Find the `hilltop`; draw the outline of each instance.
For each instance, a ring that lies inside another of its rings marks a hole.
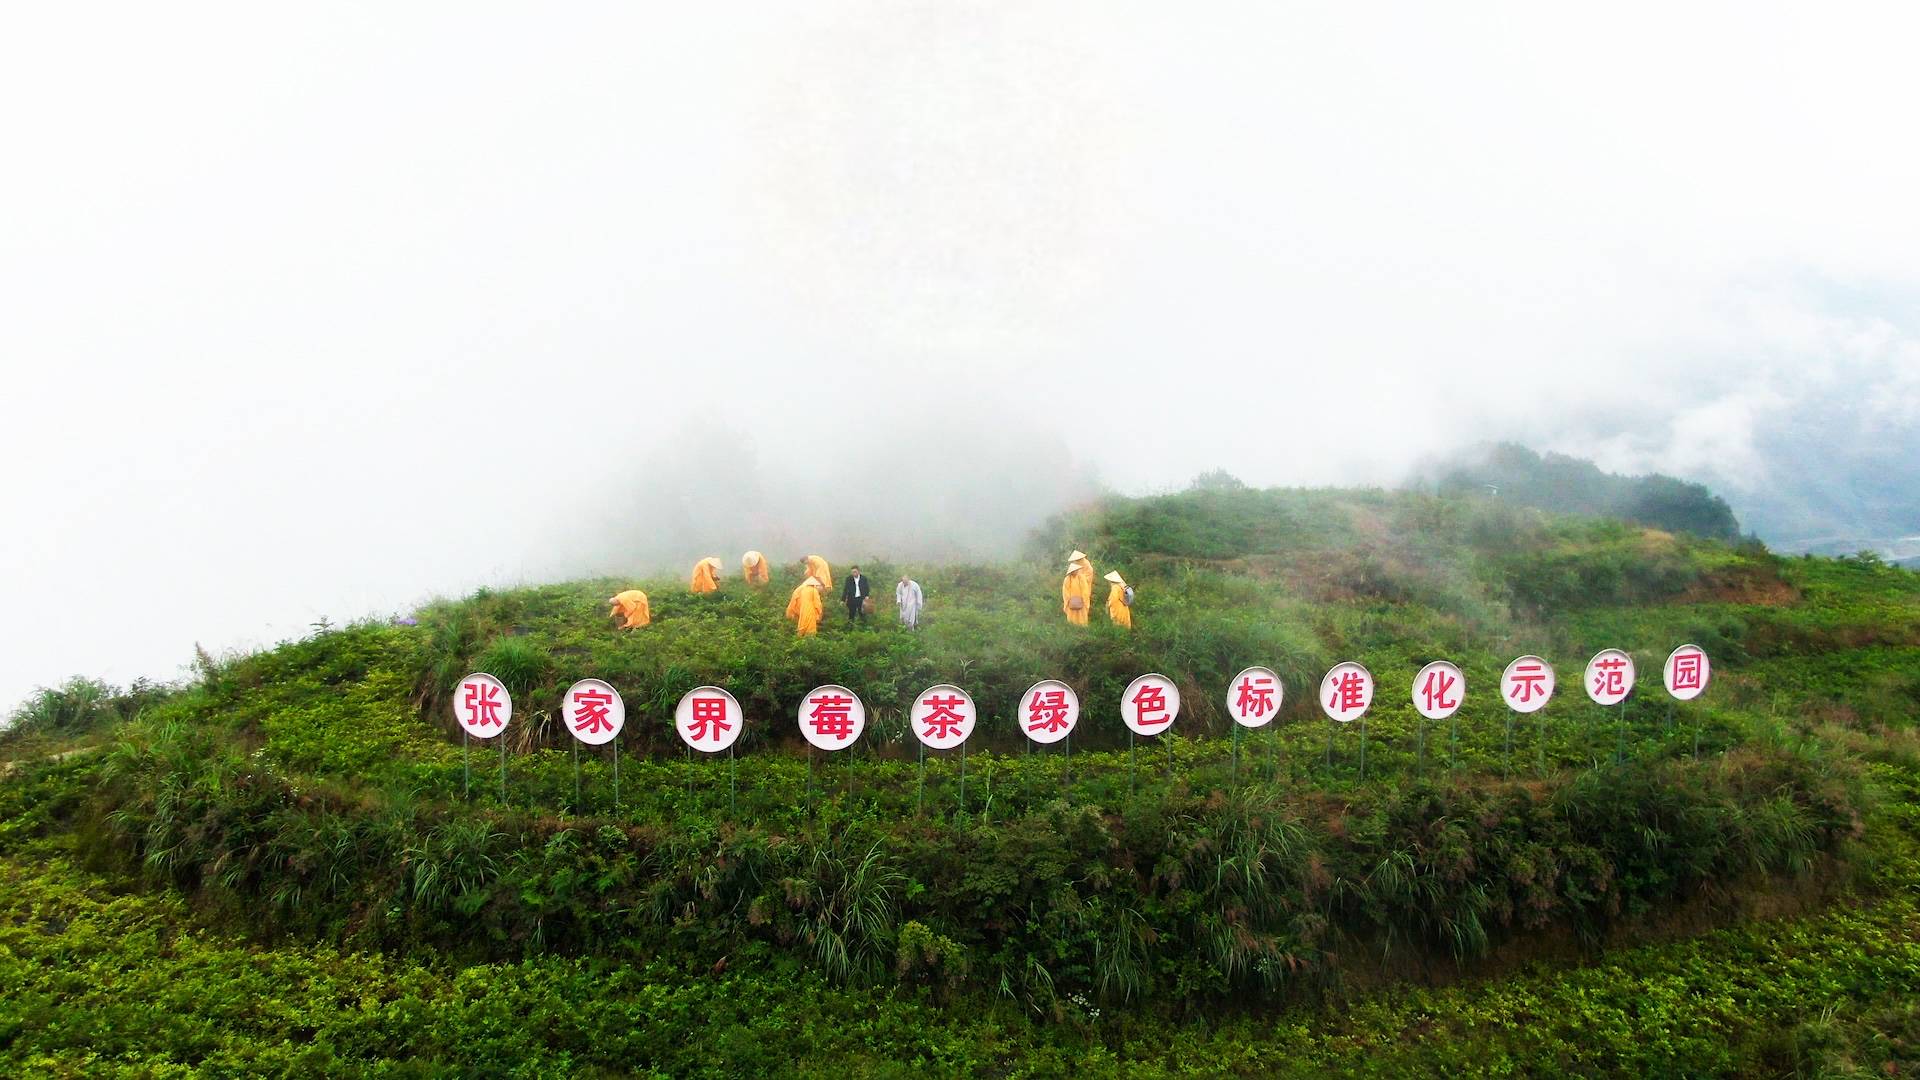
[[[248,1012],[158,1027],[150,1045],[111,1018],[166,1010],[162,971],[199,981],[196,1003],[230,996],[246,941],[302,987],[359,982],[383,987],[359,1009],[375,1040],[289,989],[325,1068],[415,1066],[875,1072],[914,1060],[939,1072],[1178,1071],[1171,1047],[1198,1039],[1223,1070],[1450,1070],[1471,1063],[1544,1071],[1737,1072],[1784,1068],[1815,1050],[1837,1061],[1912,1062],[1915,934],[1920,576],[1867,559],[1778,558],[1759,547],[1492,501],[1401,492],[1216,488],[1146,499],[1108,498],[1047,523],[1015,563],[911,568],[929,598],[924,629],[847,627],[834,605],[819,637],[799,640],[780,616],[801,552],[779,553],[772,586],[692,596],[681,579],[576,581],[435,602],[407,625],[353,624],[245,657],[205,658],[193,685],[114,694],[82,681],[30,703],[0,746],[17,767],[0,792],[0,841],[15,922],[5,974],[29,990],[0,1022],[12,1053],[71,1063],[84,1047],[125,1068],[164,1062],[282,1067],[306,1051]],[[1137,585],[1136,630],[1067,627],[1058,610],[1062,555],[1075,546]],[[563,689],[585,676],[611,681],[628,703],[617,807],[610,750],[575,754],[555,715]],[[902,719],[912,695],[938,681],[965,686],[982,710],[968,756],[928,755],[924,774]],[[702,683],[732,690],[750,719],[732,760],[691,760],[667,722],[679,696]],[[492,745],[464,758],[447,695],[473,669],[498,675],[516,700],[503,785]],[[807,752],[792,715],[802,693],[827,681],[855,688],[871,710],[861,747],[831,758]],[[1020,694],[1042,677],[1068,681],[1086,708],[1069,748],[1029,749],[1011,719]],[[1176,734],[1131,751],[1116,706],[1126,682],[1147,670],[1171,676],[1185,699]],[[406,1009],[462,1032],[488,1029],[452,990],[467,977],[495,987],[509,1016],[547,1018],[509,1041],[396,1034]],[[1235,740],[1224,710],[1227,680],[1255,663],[1279,672],[1288,691],[1279,723]],[[1365,733],[1326,722],[1312,697],[1326,668],[1351,658],[1380,681]],[[1561,688],[1547,711],[1514,723],[1491,689],[1503,665],[1524,652],[1549,659]],[[1424,724],[1408,701],[1413,672],[1440,657],[1463,668],[1470,695],[1455,724]],[[77,948],[114,970],[118,995],[57,1026],[28,1025],[77,993],[54,969]],[[1634,655],[1641,685],[1627,705],[1603,712],[1578,689],[1586,658],[1610,646]],[[1704,646],[1717,668],[1707,696],[1675,707],[1657,685],[1661,659],[1683,641]],[[1579,1003],[1595,1015],[1522,1032],[1498,1020],[1502,1000]],[[606,597],[634,584],[652,594],[654,625],[624,634],[606,617]],[[824,553],[858,560],[885,594],[900,568],[874,553]],[[717,1034],[691,1045],[670,1028],[697,1018]],[[1734,1005],[1699,1002],[1753,976]],[[188,926],[178,943],[154,946],[157,924]],[[1827,1041],[1807,1051],[1800,1028],[1819,1020]]]

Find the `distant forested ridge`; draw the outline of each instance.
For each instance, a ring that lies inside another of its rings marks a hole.
[[[1661,529],[1718,539],[1735,540],[1741,536],[1740,525],[1729,505],[1703,485],[1660,474],[1625,476],[1605,472],[1589,461],[1555,453],[1540,454],[1514,443],[1484,445],[1424,466],[1410,486],[1443,494],[1488,494],[1508,502],[1552,511],[1614,517]]]

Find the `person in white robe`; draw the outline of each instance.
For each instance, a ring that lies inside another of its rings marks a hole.
[[[924,603],[924,594],[918,582],[903,574],[896,587],[895,594],[896,607],[900,621],[910,629],[917,629],[919,616]]]

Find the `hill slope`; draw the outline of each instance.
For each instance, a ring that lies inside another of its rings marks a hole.
[[[1791,1029],[1830,1008],[1834,1060],[1876,1053],[1894,1062],[1916,983],[1909,889],[1915,874],[1913,701],[1920,692],[1920,577],[1868,561],[1790,559],[1603,520],[1565,518],[1478,501],[1370,492],[1211,492],[1102,503],[1048,525],[1027,563],[918,570],[931,606],[923,632],[829,622],[819,638],[796,640],[778,614],[793,580],[693,597],[677,581],[650,582],[656,625],[620,634],[604,616],[610,580],[480,595],[424,608],[416,626],[355,626],[216,664],[179,691],[79,709],[55,694],[0,746],[23,763],[5,785],[0,841],[16,912],[58,940],[192,918],[204,926],[179,946],[209,957],[213,997],[234,994],[230,934],[256,935],[307,986],[353,968],[450,1033],[373,1047],[352,1024],[315,1019],[335,1063],[532,1061],[688,1071],[855,1068],[917,1059],[941,1072],[1171,1067],[1167,1048],[1194,1037],[1250,1073],[1280,1060],[1374,1068],[1339,1047],[1403,1038],[1410,1014],[1440,1017],[1392,1059],[1402,1068],[1478,1062],[1502,994],[1585,1001],[1597,1014],[1569,1029],[1494,1040],[1520,1068],[1739,1072],[1792,1059]],[[478,964],[519,1014],[577,1007],[683,1018],[723,1008],[705,1057],[667,1032],[614,1040],[602,1025],[560,1023],[528,1043],[454,1037],[485,1017],[450,1011],[447,963]],[[1717,1033],[1649,1046],[1608,1017],[1647,1016],[1643,980],[1682,979],[1685,1001],[1746,976],[1742,955],[1802,956],[1817,969],[1726,1012]],[[1138,585],[1137,630],[1066,627],[1058,612],[1059,554],[1079,546]],[[610,680],[628,701],[617,806],[611,750],[575,757],[553,714],[563,688],[588,675]],[[707,682],[732,689],[750,718],[734,761],[687,760],[666,719],[682,692]],[[445,699],[455,679],[479,667],[505,679],[518,703],[503,768],[488,746],[465,762]],[[969,689],[983,717],[968,754],[918,758],[902,720],[913,694],[943,680]],[[856,688],[872,712],[861,748],[829,760],[805,752],[792,713],[803,692],[829,680]],[[1070,747],[1030,751],[1012,722],[1020,692],[1039,678],[1064,678],[1086,705]],[[1173,677],[1185,697],[1177,734],[1131,752],[1116,704],[1128,679],[1153,669]],[[231,1061],[250,1022],[235,1015],[188,1034],[113,1040],[119,1064]],[[1251,663],[1280,672],[1289,690],[1280,723],[1236,740],[1223,713],[1227,679]],[[1310,696],[1327,666],[1361,659],[1381,683],[1365,729],[1333,729]],[[1526,651],[1553,661],[1563,689],[1546,711],[1516,724],[1489,690],[1505,662]],[[1462,666],[1471,691],[1456,725],[1424,725],[1408,701],[1413,671],[1442,656]],[[15,935],[13,970],[33,993],[11,1028],[88,997],[52,974],[58,951]],[[1643,683],[1628,705],[1606,713],[1579,696],[1578,671],[1603,646],[1632,651]],[[1672,709],[1657,686],[1660,659],[1683,640],[1704,644],[1719,667],[1707,698]],[[1725,934],[1613,954],[1614,985],[1550,964],[1509,976],[1512,966],[1720,923]],[[73,1062],[79,1021],[17,1041],[10,1051]],[[94,943],[104,966],[171,971],[170,951]],[[1497,981],[1440,993],[1391,988],[1478,973]],[[162,1009],[159,985],[133,983],[129,1008]],[[1871,962],[1815,955],[1857,935]],[[78,742],[102,751],[56,763],[27,762]],[[1331,996],[1361,1010],[1342,1019],[1312,1004]],[[1845,963],[1850,990],[1812,992]],[[1811,913],[1781,924],[1742,922],[1766,911]],[[340,959],[338,947],[380,949],[385,960]],[[136,880],[152,897],[103,900]],[[878,583],[895,568],[860,556]]]

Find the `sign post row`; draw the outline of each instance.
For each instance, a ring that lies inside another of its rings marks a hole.
[[[1070,685],[1058,680],[1041,680],[1028,689],[1020,701],[1016,721],[1027,738],[1026,746],[1062,743],[1066,756],[1063,783],[1070,777],[1071,757],[1071,734],[1080,716],[1080,704],[1076,693]]]
[[[468,759],[468,738],[490,739],[503,735],[512,717],[511,695],[497,677],[483,672],[477,672],[464,677],[456,687],[452,704],[455,716],[463,731],[463,784],[466,797],[471,798],[470,767]],[[501,799],[506,802],[506,742],[502,737],[499,742],[501,754]]]
[[[1344,724],[1359,720],[1361,735],[1359,773],[1361,780],[1365,777],[1366,730],[1364,720],[1374,695],[1375,683],[1369,670],[1358,662],[1348,661],[1336,665],[1323,676],[1319,700],[1323,712],[1336,723]],[[1332,769],[1333,747],[1333,729],[1329,729],[1327,768]]]
[[[1239,783],[1241,728],[1256,729],[1272,722],[1277,716],[1284,697],[1284,684],[1270,668],[1250,667],[1241,672],[1228,684],[1227,705],[1229,715],[1234,722],[1233,733],[1232,766],[1233,784],[1237,788]]]

